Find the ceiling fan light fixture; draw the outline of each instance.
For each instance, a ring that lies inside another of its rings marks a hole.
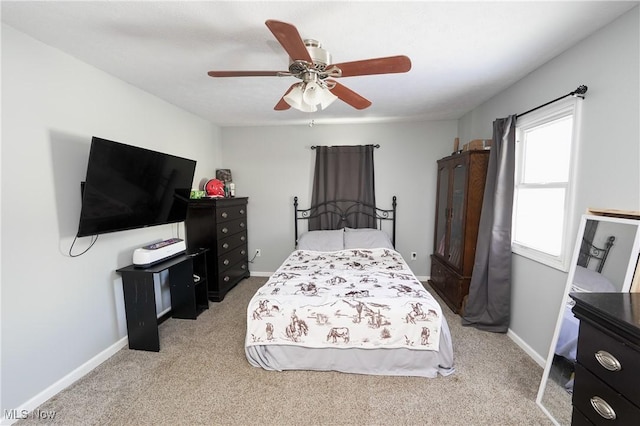
[[[305,85],[302,95],[302,99],[304,103],[311,105],[317,105],[319,102],[319,98],[321,95],[322,88],[316,83],[314,82],[310,82]]]
[[[288,105],[303,112],[313,112],[317,111],[318,106],[322,109],[326,108],[339,98],[333,94],[328,88],[321,83],[312,80],[310,81],[301,83],[297,85],[286,94],[283,98]]]
[[[317,107],[313,104],[309,104],[304,101],[304,89],[305,83],[300,83],[292,89],[283,97],[284,101],[292,107],[299,110],[303,112],[313,112],[317,111]]]
[[[335,100],[339,98],[331,92],[328,88],[324,87],[319,92],[316,96],[317,96],[319,105],[321,109],[325,109],[335,101]]]

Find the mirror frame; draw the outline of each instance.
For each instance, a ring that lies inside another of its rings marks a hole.
[[[566,302],[568,302],[571,286],[573,282],[583,236],[587,221],[591,220],[603,222],[617,223],[636,226],[635,234],[627,268],[622,285],[621,292],[629,292],[631,288],[632,282],[636,269],[640,263],[638,259],[640,252],[640,220],[627,218],[589,214],[583,214],[581,218],[569,271],[553,335],[545,363],[545,366],[539,387],[536,399],[536,403],[539,407],[552,421],[556,426],[562,426],[544,405],[542,401],[549,377],[564,315]]]

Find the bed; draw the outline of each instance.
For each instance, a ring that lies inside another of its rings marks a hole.
[[[395,220],[396,200],[394,196],[392,209],[386,210],[346,200],[299,210],[296,196],[294,200],[296,248],[252,298],[247,308],[246,357],[251,365],[269,370],[313,370],[376,375],[432,377],[449,375],[454,372],[451,334],[439,304],[417,279],[395,247]],[[298,223],[326,214],[337,217],[332,229],[305,231],[300,234]],[[351,228],[350,216],[371,214],[376,218],[377,228]],[[391,236],[382,228],[385,222],[391,222]]]

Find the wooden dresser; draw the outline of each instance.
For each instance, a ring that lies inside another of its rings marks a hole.
[[[247,238],[247,197],[238,197],[234,198],[210,198],[195,200],[190,200],[185,222],[187,250],[192,251],[202,248],[208,248],[207,262],[208,278],[208,298],[212,301],[219,302],[223,300],[227,292],[240,281],[249,276]]]
[[[573,311],[576,317],[580,320],[574,388],[572,402],[573,406],[572,425],[635,425],[640,424],[640,293],[572,293],[571,297],[576,301]]]
[[[452,310],[460,315],[469,291],[469,285],[474,262],[477,237],[489,156],[489,150],[478,150],[464,152],[446,157],[438,161],[438,169],[435,230],[434,235],[434,248],[431,260],[430,284]]]

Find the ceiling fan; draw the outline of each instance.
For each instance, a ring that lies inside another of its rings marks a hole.
[[[266,20],[266,25],[289,55],[290,61],[288,71],[209,71],[208,75],[212,77],[221,77],[292,76],[302,81],[293,84],[274,107],[275,110],[286,110],[292,107],[305,112],[315,112],[318,106],[323,109],[338,98],[357,109],[365,109],[371,105],[370,101],[333,79],[337,78],[378,74],[401,73],[408,72],[411,68],[411,62],[409,58],[403,55],[370,59],[335,64],[331,63],[331,54],[323,48],[318,41],[310,39],[302,39],[298,31],[294,25],[276,20]]]

